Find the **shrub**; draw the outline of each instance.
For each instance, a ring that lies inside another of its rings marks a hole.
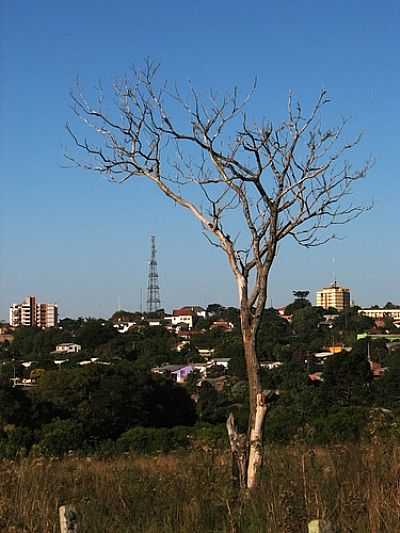
[[[339,442],[356,440],[360,438],[362,430],[366,426],[367,416],[365,409],[348,407],[350,408],[343,408],[335,412],[327,413],[325,416],[312,419],[312,424],[315,429],[313,440],[317,443],[322,444],[333,442]]]
[[[46,455],[62,456],[72,450],[77,450],[83,446],[84,438],[84,434],[83,427],[78,423],[70,419],[63,420],[59,419],[56,419],[51,422],[43,426],[40,433],[40,439],[38,443],[38,450],[42,453]]]
[[[201,446],[207,445],[211,448],[220,449],[227,447],[228,443],[228,439],[227,430],[225,424],[211,425],[213,424],[200,424],[192,428],[191,434],[195,445],[197,444]]]
[[[33,441],[33,435],[31,429],[24,427],[16,427],[13,425],[6,425],[0,439],[0,458],[12,458],[18,455],[25,455],[31,448]]]
[[[296,436],[303,427],[303,417],[301,413],[292,406],[277,405],[268,413],[266,421],[264,434],[267,440],[270,441],[282,443],[287,443]]]
[[[162,452],[167,452],[181,448],[187,448],[190,443],[189,432],[191,428],[182,427],[178,427],[172,428],[148,428],[138,427],[132,428],[121,435],[117,442],[117,447],[121,452],[132,451],[137,453],[148,454]]]

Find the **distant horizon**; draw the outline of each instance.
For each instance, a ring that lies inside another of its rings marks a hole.
[[[32,293],[25,296],[35,296],[37,301],[41,303],[48,303],[58,305],[59,320],[70,318],[74,320],[81,318],[86,319],[104,319],[108,320],[114,314],[119,311],[123,312],[149,314],[146,310],[122,308],[118,310],[118,308],[106,315],[83,315],[81,314],[60,316],[60,305],[54,301],[43,301],[34,294]],[[171,313],[175,309],[179,309],[183,307],[187,307],[200,306],[207,310],[207,306],[213,304],[218,304],[226,308],[232,307],[238,309],[240,309],[238,305],[225,304],[219,301],[211,301],[207,304],[203,305],[196,303],[184,303],[181,305],[175,305],[171,307],[161,307],[160,310],[164,310],[167,314]],[[351,298],[351,305],[365,309],[371,308],[377,304],[381,309],[388,303],[393,303],[395,306],[398,305],[395,300],[389,298],[382,303],[373,303],[365,305],[360,305]],[[274,310],[280,309],[285,307],[294,301],[294,297],[290,300],[282,305],[266,305],[265,309],[273,308]],[[311,302],[312,306],[315,306],[315,298],[311,298],[311,292],[307,299]],[[8,323],[8,315],[7,318],[0,318],[0,323]],[[11,302],[10,305],[22,303],[23,298],[19,301]],[[350,296],[351,294],[351,287],[350,289]]]

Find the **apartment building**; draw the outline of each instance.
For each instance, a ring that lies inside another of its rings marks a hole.
[[[36,303],[36,296],[28,296],[19,304],[12,304],[9,309],[9,324],[14,327],[22,326],[46,328],[55,327],[58,322],[58,308],[56,304],[40,303]]]
[[[324,308],[324,309],[335,308],[339,311],[343,311],[345,309],[350,307],[350,289],[338,286],[336,280],[331,286],[324,288],[316,292],[316,306]]]

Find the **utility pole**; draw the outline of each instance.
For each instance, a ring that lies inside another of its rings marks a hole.
[[[160,302],[159,281],[157,267],[156,253],[155,236],[151,236],[151,257],[149,263],[148,279],[147,296],[147,313],[153,313],[158,310],[161,306]]]

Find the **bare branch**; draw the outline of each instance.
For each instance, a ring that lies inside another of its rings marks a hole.
[[[279,241],[289,235],[305,247],[317,246],[328,241],[335,236],[331,229],[355,219],[368,208],[348,202],[354,184],[366,177],[371,161],[356,171],[343,158],[361,141],[342,142],[346,121],[335,127],[322,128],[321,109],[330,102],[326,90],[322,90],[309,114],[289,94],[287,119],[277,126],[265,121],[251,126],[245,111],[256,85],[242,100],[236,88],[227,96],[217,97],[213,92],[204,100],[190,85],[188,99],[184,98],[176,86],[171,92],[166,83],[157,84],[158,65],[147,61],[143,70],[135,71],[131,82],[127,78],[114,84],[115,108],[106,110],[104,92],[100,90],[95,106],[89,103],[79,85],[71,95],[74,113],[90,135],[82,138],[68,123],[66,128],[76,148],[85,155],[85,161],[74,155],[66,156],[74,164],[105,175],[107,179],[120,183],[138,177],[152,181],[166,196],[192,213],[201,224],[209,241],[223,249],[238,283],[240,297],[258,315],[265,298],[270,267],[273,263]],[[249,288],[250,274],[254,271],[254,286]],[[225,229],[233,221],[233,228]]]

